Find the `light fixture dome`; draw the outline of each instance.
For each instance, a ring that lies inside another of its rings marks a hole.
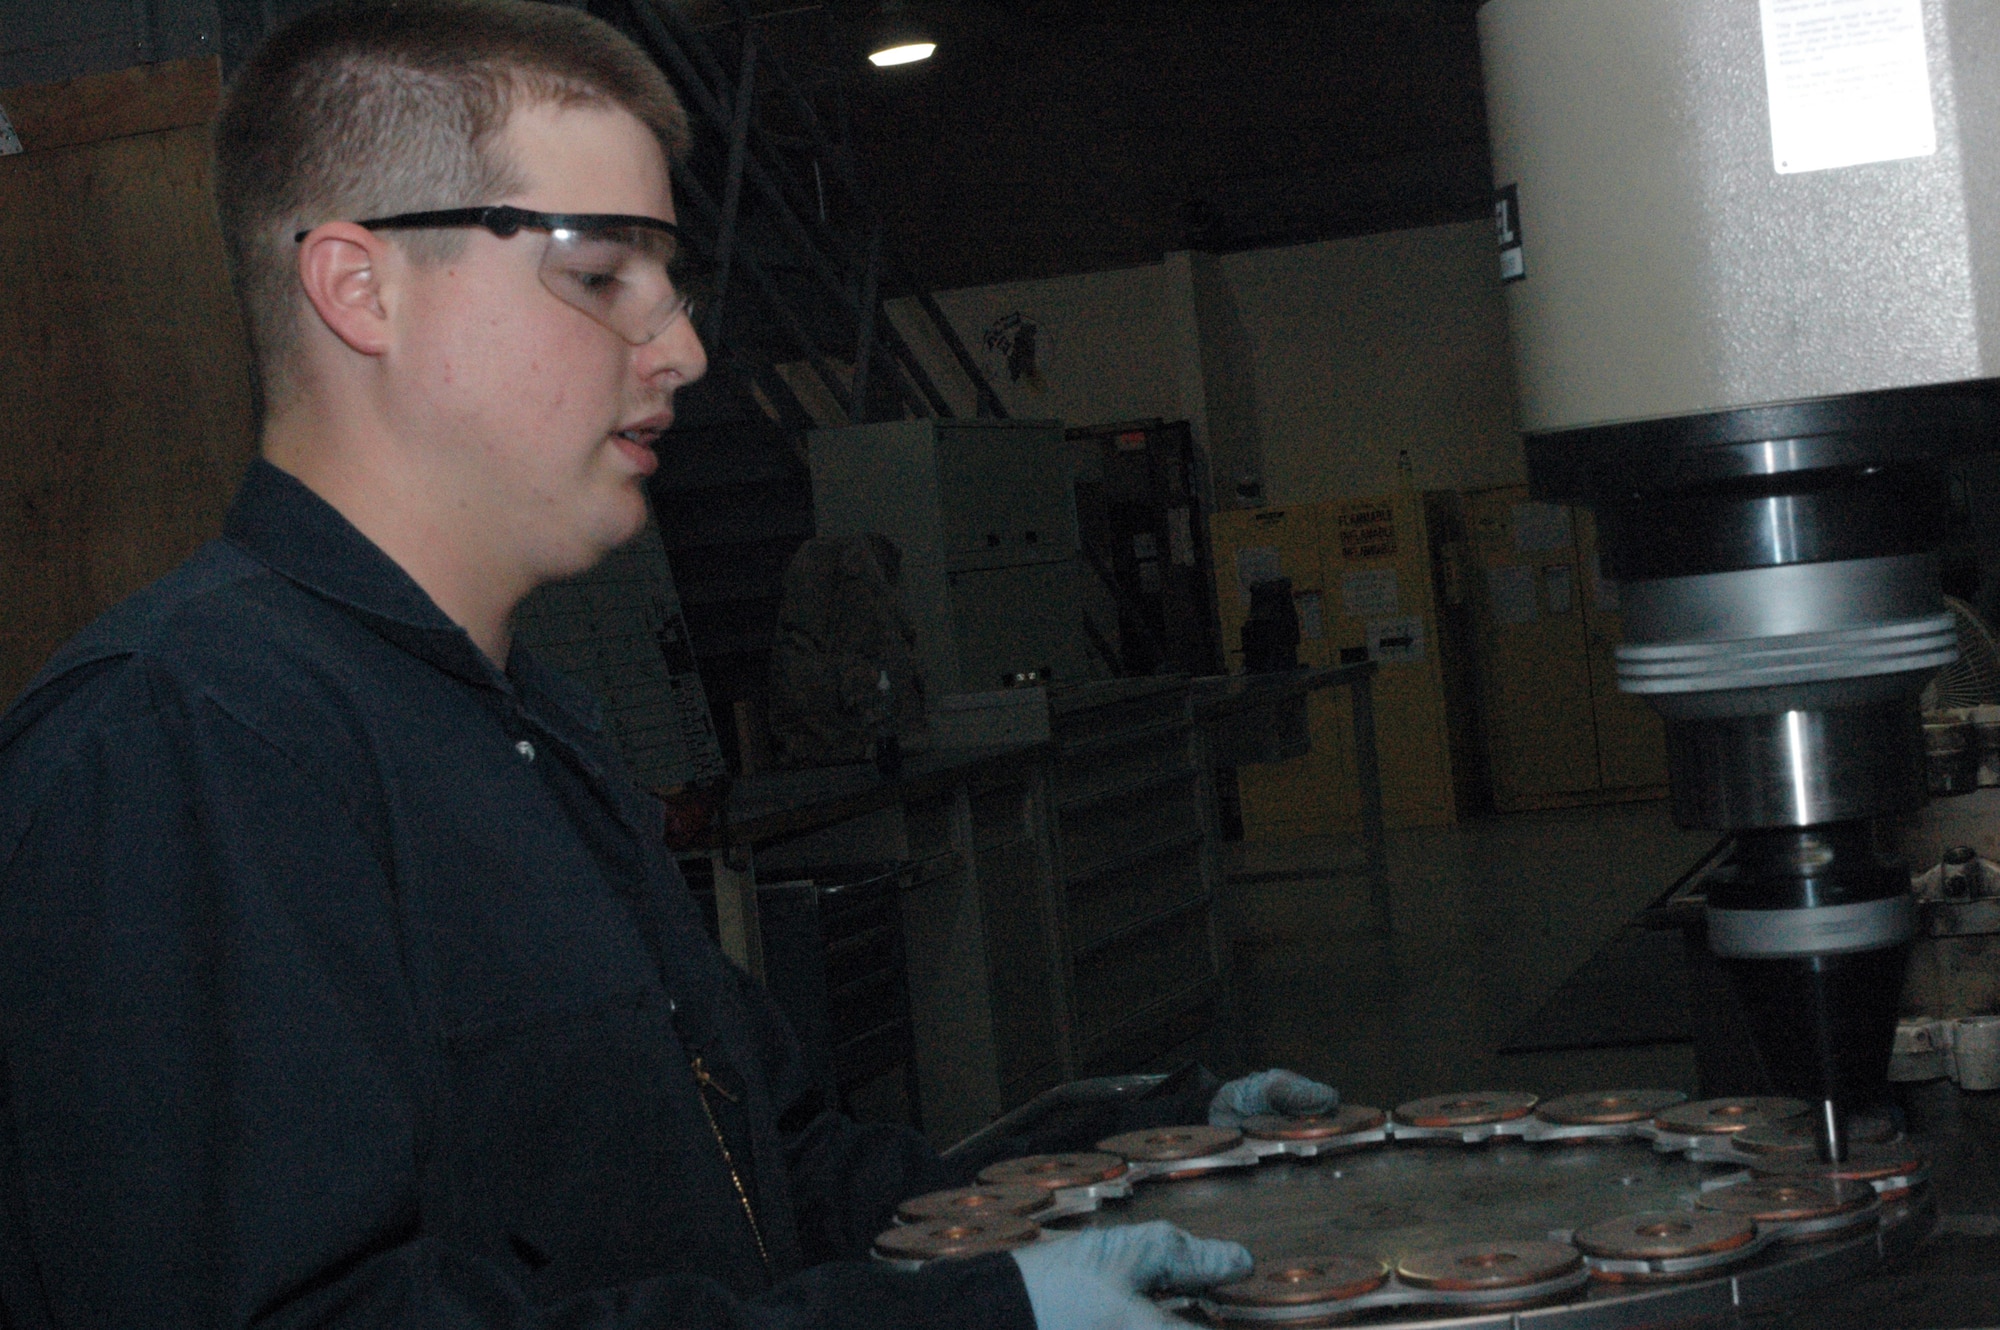
[[[880,68],[916,63],[930,58],[936,50],[936,41],[927,28],[909,17],[901,0],[885,0],[869,28],[867,48],[869,62]]]
[[[869,54],[868,59],[879,68],[918,62],[927,59],[935,52],[936,43],[927,41],[904,41],[897,44],[879,46]]]

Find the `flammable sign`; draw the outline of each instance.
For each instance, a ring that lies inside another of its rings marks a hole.
[[[1345,562],[1395,557],[1397,551],[1394,505],[1386,501],[1363,501],[1340,506],[1335,512],[1341,557]]]

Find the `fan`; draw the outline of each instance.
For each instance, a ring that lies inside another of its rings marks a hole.
[[[1969,604],[1946,595],[1944,599],[1956,622],[1959,653],[1955,662],[1942,668],[1924,690],[1922,706],[1925,711],[1952,710],[2000,703],[2000,643]]]

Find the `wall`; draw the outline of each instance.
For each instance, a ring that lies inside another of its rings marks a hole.
[[[219,53],[221,25],[217,0],[0,0],[0,88],[48,83],[160,61]]]
[[[1165,263],[938,293],[935,297],[1012,416],[1059,419],[1076,427],[1152,416],[1181,420],[1202,411],[1199,376],[1188,376],[1196,335],[1184,254]],[[973,414],[973,393],[926,321],[900,301],[891,304],[891,316],[925,362],[956,411]],[[1033,359],[1021,353],[1019,342],[1032,324]]]
[[[1261,481],[1266,502],[1281,505],[1387,492],[1402,483],[1401,457],[1408,453],[1408,482],[1419,488],[1471,489],[1526,481],[1515,424],[1511,354],[1489,223],[1480,222],[1220,256],[1181,252],[1153,265],[941,293],[936,298],[1012,413],[1084,425],[1151,416],[1189,420],[1213,477],[1215,502],[1234,507],[1239,477]],[[892,313],[957,410],[971,413],[973,396],[939,340],[906,306]],[[1036,326],[1036,374],[1011,376],[1003,352],[986,345],[1016,315]]]
[[[9,370],[0,380],[0,705],[11,698],[55,647],[111,604],[162,574],[220,529],[222,515],[253,449],[248,356],[210,204],[208,130],[220,85],[215,59],[148,65],[7,97],[25,152],[0,159],[0,360]]]
[[[78,77],[185,58],[220,56],[225,74],[233,71],[264,33],[324,0],[0,0],[0,89],[64,81]]]
[[[1465,489],[1525,482],[1524,462],[1514,423],[1512,362],[1490,224],[1480,222],[1228,255],[1220,261],[1250,339],[1268,498],[1273,504],[1293,504],[1391,490],[1399,484],[1399,454],[1407,450],[1415,487]]]

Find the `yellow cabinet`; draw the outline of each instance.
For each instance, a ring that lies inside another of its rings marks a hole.
[[[1264,510],[1219,512],[1214,522],[1219,611],[1231,669],[1242,669],[1241,626],[1248,612],[1248,585],[1273,576],[1291,577],[1302,628],[1301,665],[1327,665],[1371,658],[1378,663],[1374,696],[1385,822],[1390,827],[1448,824],[1460,814],[1467,753],[1473,749],[1469,707],[1460,707],[1445,685],[1465,656],[1462,598],[1448,551],[1459,538],[1456,495],[1403,493]],[[1255,841],[1358,831],[1361,819],[1353,750],[1351,699],[1345,688],[1314,693],[1309,708],[1312,751],[1287,763],[1240,768],[1238,780],[1246,839]]]
[[[1495,807],[1504,811],[1660,795],[1666,779],[1663,726],[1650,706],[1617,690],[1612,654],[1621,637],[1616,585],[1602,576],[1593,527],[1585,510],[1529,501],[1525,486],[1476,491],[1465,497],[1465,515],[1473,573],[1480,701]]]

